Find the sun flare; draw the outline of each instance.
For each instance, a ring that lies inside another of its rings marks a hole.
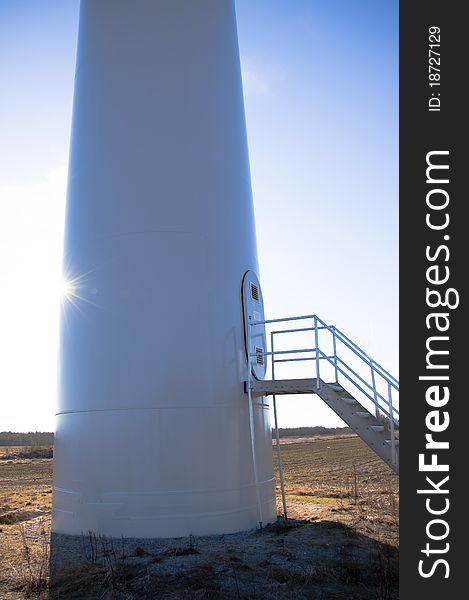
[[[60,298],[63,300],[73,298],[71,297],[75,296],[77,287],[75,281],[63,277],[60,282],[59,289]]]

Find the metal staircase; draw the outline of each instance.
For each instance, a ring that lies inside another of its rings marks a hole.
[[[248,395],[252,427],[253,423],[252,415],[256,397],[271,396],[273,400],[274,420],[280,476],[285,516],[286,510],[276,403],[276,395],[311,394],[323,401],[384,461],[399,474],[399,439],[397,434],[399,426],[399,382],[336,327],[328,325],[314,314],[297,317],[249,322],[247,329],[247,347],[256,351],[248,352],[250,363],[258,367],[261,360],[265,362],[268,378],[260,380],[254,377],[255,369],[248,369],[248,380],[243,384]],[[298,374],[300,365],[310,360],[309,374],[315,377],[292,377],[291,370],[288,377],[276,377],[280,369],[291,368]],[[286,342],[279,349],[279,338],[281,334]],[[302,327],[291,327],[298,324]]]
[[[251,381],[251,393],[253,398],[261,396],[299,394],[315,394],[322,400],[352,429],[366,442],[369,447],[398,474],[399,468],[399,440],[395,438],[395,454],[393,458],[392,437],[390,429],[378,418],[369,411],[339,384],[327,384],[321,380],[319,388],[316,379],[295,379],[289,380]]]

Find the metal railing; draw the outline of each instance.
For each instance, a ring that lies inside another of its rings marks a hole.
[[[300,327],[285,329],[277,329],[270,332],[270,351],[250,353],[250,359],[257,360],[259,356],[270,357],[272,379],[275,379],[275,363],[314,361],[314,372],[319,390],[321,385],[321,361],[326,361],[333,369],[334,383],[339,384],[341,380],[353,385],[368,402],[372,404],[375,410],[389,419],[389,425],[399,426],[399,413],[398,402],[395,396],[399,393],[399,381],[341,331],[333,325],[329,326],[315,314],[295,317],[258,321],[249,323],[248,336],[248,346],[249,348],[254,328],[264,325],[277,324],[302,320],[312,320],[312,325],[308,327]],[[285,350],[275,350],[275,336],[309,331],[314,333],[314,346]],[[368,380],[363,373],[359,373],[357,367],[350,366],[350,359],[346,359],[341,353],[344,349],[348,349],[349,354],[354,357],[357,363],[367,367],[369,374]],[[324,334],[330,334],[332,351],[326,352],[325,347]],[[378,385],[380,381],[386,388],[385,394]],[[252,373],[248,372],[248,378],[252,378]]]
[[[328,325],[316,315],[304,315],[295,317],[262,320],[249,323],[247,334],[247,345],[250,349],[252,337],[260,334],[260,329],[276,326],[270,333],[270,348],[261,353],[258,347],[255,352],[249,352],[248,389],[251,421],[253,417],[252,400],[250,390],[253,376],[251,365],[253,360],[257,361],[261,354],[265,360],[270,357],[270,374],[274,381],[276,376],[276,366],[280,363],[299,363],[309,361],[313,362],[313,368],[309,375],[316,378],[319,392],[326,372],[333,378],[335,384],[353,386],[354,396],[379,419],[383,420],[390,430],[391,454],[392,463],[396,464],[396,439],[395,431],[399,426],[399,381],[372,358],[340,330],[332,325]],[[309,332],[314,342],[310,345],[303,343],[301,347],[285,350],[275,350],[275,343],[278,336],[288,334],[307,334]],[[287,518],[283,480],[277,416],[276,398],[273,394],[273,407],[277,449],[284,513]],[[306,326],[277,329],[282,324],[299,322],[312,322]],[[266,343],[269,344],[269,337],[266,331]]]

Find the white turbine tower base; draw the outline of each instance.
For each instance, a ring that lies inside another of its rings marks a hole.
[[[65,237],[65,271],[71,285],[63,309],[54,474],[53,531],[77,535],[90,531],[114,537],[168,537],[228,533],[252,528],[276,519],[269,410],[259,397],[253,404],[255,470],[252,458],[249,406],[242,387],[247,371],[240,286],[247,270],[258,273],[255,232],[235,16],[233,0],[81,0]]]

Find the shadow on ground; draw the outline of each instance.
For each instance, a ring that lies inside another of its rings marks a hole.
[[[357,532],[353,528],[336,521],[295,520],[286,524],[282,521],[258,531],[220,536],[179,538],[170,540],[112,539],[89,534],[81,536],[52,535],[51,544],[49,599],[54,600],[79,600],[184,599],[301,600],[369,599],[380,600],[398,599],[398,554],[396,549]]]

